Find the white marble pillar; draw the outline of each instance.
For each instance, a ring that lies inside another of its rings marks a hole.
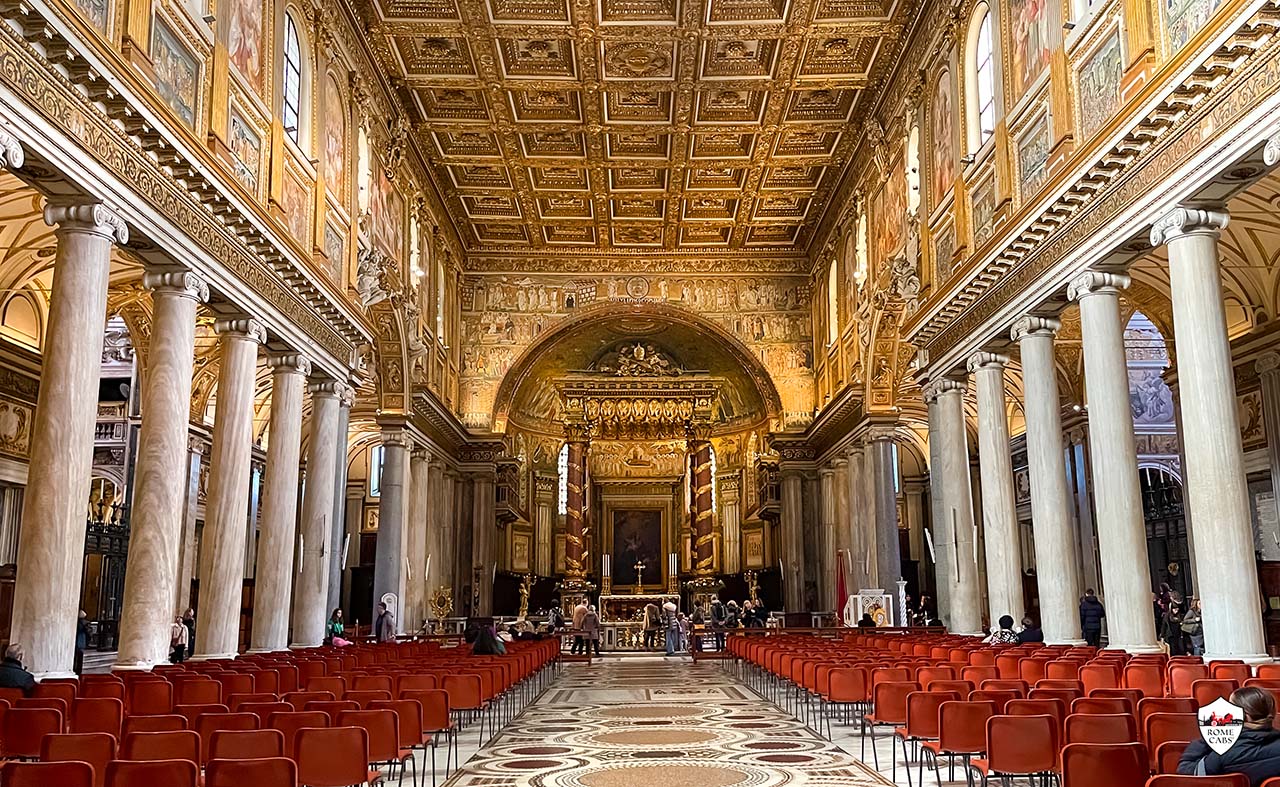
[[[805,575],[804,564],[802,495],[804,476],[801,471],[789,468],[782,471],[780,523],[784,548],[783,562],[784,566],[783,585],[784,607],[787,612],[804,612],[804,589]]]
[[[289,643],[289,617],[283,611],[291,609],[298,507],[298,494],[304,388],[312,366],[308,358],[298,353],[271,355],[267,361],[272,370],[272,386],[267,457],[263,483],[264,491],[260,530],[257,546],[254,605],[250,650],[258,653],[285,650]]]
[[[146,669],[167,661],[173,615],[182,613],[173,606],[188,476],[177,468],[187,468],[188,442],[197,304],[208,300],[208,287],[197,275],[183,271],[150,271],[143,275],[143,285],[152,292],[152,329],[141,401],[142,422],[135,463],[130,528],[129,557],[126,570],[116,669]]]
[[[57,243],[52,290],[42,356],[42,376],[31,434],[30,463],[17,560],[17,580],[14,592],[11,642],[24,646],[27,667],[39,677],[71,676],[84,552],[87,496],[90,480],[111,251],[113,244],[127,242],[128,230],[122,219],[102,204],[49,204],[44,211],[45,222],[54,226]]]
[[[944,527],[949,530],[949,513],[944,501],[944,487],[941,469],[942,462],[939,402],[934,388],[926,387],[922,395],[927,408],[928,429],[930,520],[926,544],[935,579],[935,596],[936,608],[932,610],[939,620],[950,620],[950,589],[952,585],[952,568],[951,553],[942,550],[941,544],[945,534]]]
[[[442,544],[438,584],[453,591],[454,605],[455,610],[460,609],[460,598],[458,594],[457,572],[458,550],[456,515],[459,483],[456,470],[446,467],[444,476],[443,497],[439,520]]]
[[[343,384],[340,391],[337,425],[338,444],[335,461],[335,475],[334,504],[331,522],[332,535],[330,545],[326,609],[334,609],[341,605],[343,572],[343,553],[346,540],[346,519],[349,428],[350,414],[355,399],[355,389],[349,385]]]
[[[847,593],[856,591],[855,577],[849,569],[856,554],[854,550],[852,515],[849,482],[849,462],[847,457],[841,453],[833,462],[835,473],[834,481],[837,513],[836,538],[837,561],[844,564],[836,566],[837,576],[843,569],[845,577],[845,588]],[[837,611],[843,608],[844,600],[837,599],[840,605]]]
[[[1267,449],[1272,485],[1275,495],[1273,503],[1278,509],[1280,515],[1280,352],[1271,351],[1260,356],[1256,363],[1256,370],[1260,379],[1264,428],[1267,438]]]
[[[198,519],[202,458],[208,447],[208,440],[195,433],[189,433],[187,437],[187,453],[184,458],[183,473],[183,509],[182,530],[179,543],[177,576],[174,588],[172,608],[177,612],[186,610],[191,604],[192,581],[198,576],[196,525]]]
[[[267,337],[265,327],[254,318],[219,320],[214,326],[220,342],[219,373],[205,522],[201,544],[195,659],[229,658],[238,654],[240,617],[245,561],[246,524],[245,519],[249,504],[250,469],[253,434],[253,412],[258,350]]]
[[[837,518],[838,514],[834,467],[825,466],[819,469],[821,514],[819,537],[819,550],[817,591],[819,595],[819,610],[830,610],[835,603],[836,539]]]
[[[379,525],[376,542],[372,620],[376,620],[378,605],[387,593],[397,597],[397,608],[389,611],[394,612],[398,633],[403,630],[405,608],[403,590],[405,551],[405,531],[408,512],[408,455],[413,442],[401,428],[383,428],[383,461],[379,505]]]
[[[1152,611],[1146,536],[1138,472],[1119,297],[1120,290],[1128,286],[1129,278],[1122,274],[1088,271],[1072,280],[1067,295],[1080,304],[1093,492],[1099,526],[1098,531],[1109,647],[1142,653],[1159,651]]]
[[[338,462],[344,461],[345,436],[339,432],[342,403],[352,393],[347,385],[333,381],[320,381],[308,385],[312,400],[312,408],[301,516],[298,531],[299,544],[296,550],[298,558],[292,604],[292,647],[315,647],[323,642],[325,624],[330,613],[326,606],[329,599],[328,584],[331,569],[329,555],[334,525],[330,520],[334,515],[336,489],[330,481],[335,478]],[[342,495],[345,503],[345,488]]]
[[[1193,553],[1203,614],[1206,658],[1268,661],[1261,609],[1253,534],[1238,415],[1230,344],[1227,332],[1218,249],[1218,236],[1229,220],[1226,212],[1177,207],[1155,223],[1150,234],[1153,245],[1167,244],[1168,250],[1180,394],[1182,440],[1185,458],[1185,497],[1189,515],[1190,533],[1198,547]]]
[[[410,459],[410,481],[409,510],[407,528],[407,556],[408,564],[405,580],[404,627],[407,632],[417,631],[422,625],[426,616],[425,599],[428,591],[425,573],[428,549],[429,514],[430,454],[424,449],[419,448],[412,451]]]
[[[937,440],[937,466],[934,470],[934,492],[941,495],[941,522],[935,522],[934,532],[939,581],[948,581],[946,592],[948,618],[943,619],[951,632],[961,634],[980,634],[982,627],[977,553],[964,402],[965,383],[950,379],[941,379],[929,384],[925,390],[926,401],[935,400],[934,411],[936,421],[930,424],[931,440]]]
[[[872,504],[868,493],[869,487],[865,446],[856,443],[845,452],[848,462],[848,494],[851,512],[850,522],[853,553],[851,557],[852,573],[850,580],[850,591],[855,593],[860,590],[874,588],[877,579],[876,542]]]
[[[741,551],[741,519],[740,474],[736,472],[722,475],[719,480],[719,500],[721,509],[722,549],[722,572],[726,574],[736,574],[742,570]]]
[[[898,534],[897,485],[897,472],[894,427],[889,425],[874,425],[868,429],[866,446],[867,472],[870,482],[870,499],[874,512],[874,525],[876,560],[876,585],[892,594],[901,575],[900,539]]]
[[[553,531],[555,512],[556,477],[539,474],[535,476],[535,549],[534,572],[540,576],[549,576],[553,574]]]
[[[473,614],[485,616],[492,614],[493,580],[497,558],[496,549],[497,530],[495,509],[496,501],[495,476],[488,471],[475,474],[473,487],[474,501],[472,510],[473,516],[473,575],[478,583],[473,589],[473,596],[478,602]],[[589,562],[587,572],[591,570]]]
[[[967,367],[973,379],[976,392],[978,425],[979,463],[988,590],[989,619],[993,627],[1002,616],[1008,615],[1020,626],[1025,610],[1023,594],[1020,545],[1014,491],[1004,374],[1008,358],[994,353],[979,352],[969,358]]]
[[[1077,607],[1082,593],[1081,573],[1077,555],[1066,463],[1054,346],[1054,338],[1061,325],[1056,319],[1030,315],[1017,320],[1011,330],[1011,338],[1019,344],[1023,375],[1024,407],[1037,579],[1042,627],[1048,644],[1083,644]]]

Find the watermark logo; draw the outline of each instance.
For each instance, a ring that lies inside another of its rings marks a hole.
[[[1212,750],[1220,755],[1226,752],[1235,744],[1243,729],[1244,720],[1244,712],[1242,708],[1233,704],[1225,698],[1220,697],[1213,702],[1198,709],[1198,723],[1201,736]]]

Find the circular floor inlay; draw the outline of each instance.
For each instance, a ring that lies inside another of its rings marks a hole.
[[[522,760],[511,760],[500,763],[500,767],[507,769],[530,770],[542,770],[560,767],[566,763],[558,760],[542,759],[524,759]]]
[[[595,734],[592,739],[600,744],[659,746],[685,746],[701,744],[717,739],[719,736],[713,732],[687,729],[644,729],[624,730]]]
[[[795,754],[774,754],[772,755],[765,755],[758,758],[761,761],[782,764],[790,764],[811,763],[818,759],[812,756]]]
[[[781,741],[764,741],[762,742],[755,742],[746,744],[746,748],[761,750],[777,750],[798,749],[805,745],[799,742]]]
[[[664,787],[731,787],[749,782],[751,774],[737,769],[725,767],[691,767],[674,764],[669,765],[650,765],[606,770],[583,775],[578,781],[586,787],[633,787],[638,784],[660,784]]]
[[[612,718],[645,719],[654,719],[674,717],[688,717],[703,714],[703,709],[695,707],[670,705],[647,705],[643,706],[627,706],[602,709],[598,714],[602,716]]]
[[[526,756],[543,756],[569,754],[574,750],[570,747],[544,746],[526,747],[514,748],[510,750],[511,754]]]

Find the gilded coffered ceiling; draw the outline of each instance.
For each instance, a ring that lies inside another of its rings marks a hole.
[[[801,267],[824,210],[829,210],[857,142],[858,117],[872,104],[870,90],[892,64],[913,0],[512,0],[358,0],[378,56],[400,91],[434,178],[477,267],[502,268],[505,260],[547,258],[610,266],[611,261],[747,257],[775,268]]]

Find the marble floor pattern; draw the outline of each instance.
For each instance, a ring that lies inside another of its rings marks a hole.
[[[543,694],[474,755],[465,746],[461,756],[466,764],[444,783],[447,787],[771,787],[781,785],[840,785],[844,787],[879,787],[892,784],[837,745],[827,741],[792,716],[760,698],[715,663],[692,664],[686,659],[606,658],[591,664],[568,664]]]

